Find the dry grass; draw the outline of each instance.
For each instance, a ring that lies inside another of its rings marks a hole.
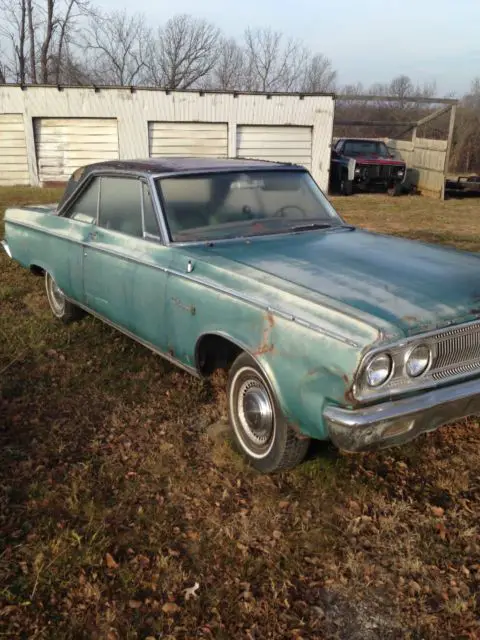
[[[251,472],[221,439],[209,437],[208,425],[221,419],[223,411],[221,384],[198,382],[92,318],[67,328],[55,323],[48,310],[42,282],[1,256],[0,267],[0,636],[8,638],[216,638],[220,639],[309,638],[479,638],[480,523],[480,436],[477,422],[467,421],[443,429],[402,448],[379,454],[346,457],[320,445],[307,463],[290,473],[264,478]],[[354,197],[335,201],[347,220],[369,228],[476,249],[480,248],[479,202],[438,203],[418,198]],[[0,190],[0,208],[12,203],[50,201],[58,194],[30,189]],[[199,583],[194,597],[186,590]]]

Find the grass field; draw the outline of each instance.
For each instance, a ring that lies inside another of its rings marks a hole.
[[[0,268],[0,638],[176,639],[201,638],[262,640],[269,638],[415,639],[480,638],[480,432],[476,420],[445,427],[407,446],[378,454],[342,455],[325,446],[318,446],[305,464],[291,472],[265,478],[250,471],[211,427],[225,416],[221,381],[198,382],[91,317],[67,328],[57,323],[49,312],[41,278],[36,278],[1,255]],[[480,251],[480,201],[442,203],[416,197],[355,196],[334,201],[345,219],[362,227]],[[56,190],[0,189],[0,210],[14,203],[49,202],[59,197]]]

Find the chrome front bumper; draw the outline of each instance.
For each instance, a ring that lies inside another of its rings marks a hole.
[[[420,393],[409,398],[386,402],[369,407],[358,409],[346,409],[332,405],[325,409],[324,416],[331,440],[341,450],[355,452],[385,448],[405,443],[424,433],[433,431],[443,424],[475,414],[480,414],[480,378],[455,385]]]
[[[12,258],[12,254],[9,247],[7,242],[5,240],[1,240],[0,243],[5,252],[9,257],[10,258]]]

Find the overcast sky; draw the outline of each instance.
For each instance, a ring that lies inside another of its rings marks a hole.
[[[328,56],[337,70],[340,84],[361,82],[367,86],[374,82],[385,82],[402,73],[409,75],[415,83],[437,81],[437,94],[442,95],[452,91],[460,95],[467,91],[473,78],[480,75],[480,0],[336,0],[205,0],[176,0],[172,2],[153,0],[135,0],[135,4],[124,0],[96,0],[97,4],[108,10],[124,8],[144,13],[151,23],[160,24],[176,13],[187,13],[215,22],[227,35],[240,37],[247,26],[258,27],[268,26],[302,40],[313,49]]]

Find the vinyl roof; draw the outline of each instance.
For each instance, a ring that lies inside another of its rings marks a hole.
[[[114,160],[91,164],[84,167],[85,171],[100,170],[120,170],[151,174],[164,173],[207,172],[249,169],[272,169],[277,168],[302,169],[304,168],[290,163],[274,162],[254,159],[210,158],[180,157],[165,157],[133,160]]]

